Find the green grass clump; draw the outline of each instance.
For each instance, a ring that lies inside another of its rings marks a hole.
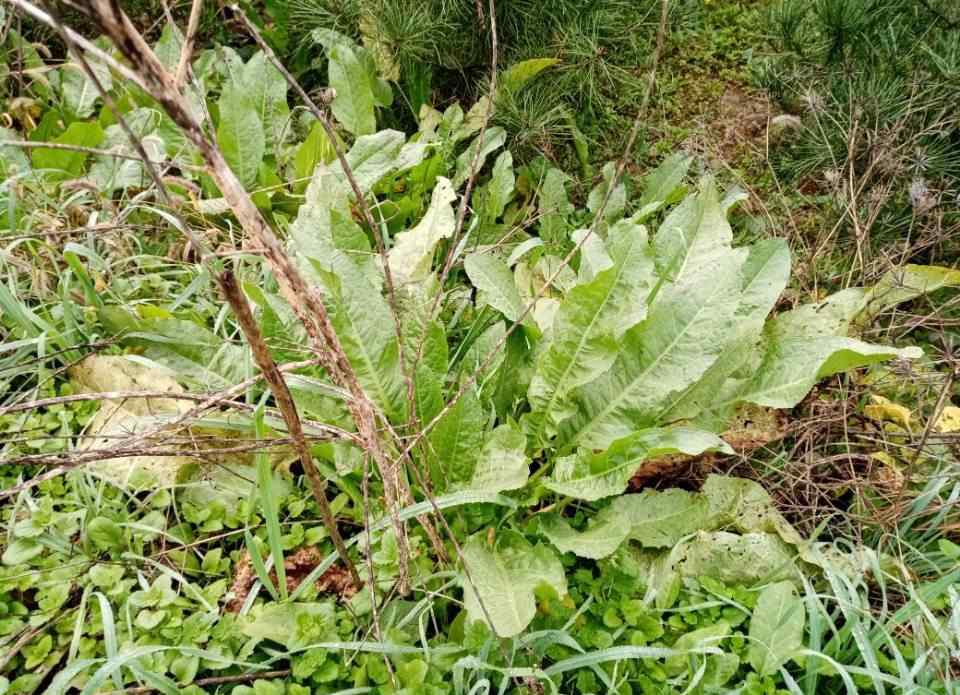
[[[766,21],[775,53],[754,63],[755,78],[788,111],[801,116],[800,126],[789,130],[773,153],[775,167],[788,183],[814,181],[834,199],[847,224],[857,235],[889,241],[900,239],[905,228],[920,228],[919,238],[931,217],[947,216],[935,224],[950,228],[957,223],[957,188],[960,183],[960,119],[956,107],[960,69],[960,34],[956,29],[960,17],[956,3],[940,0],[899,0],[878,2],[873,0],[782,0],[772,5]],[[864,241],[859,241],[857,253],[863,253]],[[917,257],[930,258],[921,251]]]

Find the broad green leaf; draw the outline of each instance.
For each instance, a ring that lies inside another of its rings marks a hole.
[[[655,457],[680,453],[690,455],[695,455],[714,450],[730,453],[730,447],[721,439],[711,433],[684,427],[665,429],[655,428],[641,431],[614,442],[608,449],[599,453],[588,453],[581,449],[577,454],[559,459],[556,463],[552,476],[544,481],[547,487],[557,493],[585,500],[594,500],[620,494],[644,461]]]
[[[709,504],[710,516],[714,528],[733,528],[742,533],[760,532],[779,535],[784,541],[793,545],[800,545],[804,540],[776,508],[770,496],[760,484],[752,480],[728,476],[710,475],[704,485],[702,494]]]
[[[750,619],[748,659],[759,675],[766,676],[776,674],[785,663],[800,652],[804,646],[804,635],[805,613],[804,603],[798,595],[793,584],[789,582],[779,582],[765,587],[759,596]]]
[[[357,136],[373,134],[376,129],[376,106],[389,105],[392,95],[389,85],[378,78],[374,60],[367,51],[336,31],[320,28],[312,33],[313,39],[323,45],[328,57],[328,73],[330,85],[335,91],[335,96],[331,104],[331,109],[335,117],[348,131]]]
[[[239,82],[244,93],[251,102],[261,121],[265,135],[265,146],[269,148],[282,143],[284,138],[284,132],[289,130],[290,111],[286,101],[287,82],[279,71],[266,57],[262,51],[257,51],[243,67]]]
[[[929,266],[908,264],[900,268],[894,268],[884,275],[876,285],[868,290],[865,299],[865,316],[857,317],[861,320],[872,317],[892,307],[920,296],[934,292],[942,288],[960,286],[960,270],[938,266]]]
[[[647,548],[665,548],[672,547],[685,537],[691,534],[708,528],[710,523],[709,506],[705,498],[701,495],[678,489],[669,489],[664,491],[646,490],[638,494],[625,495],[616,499],[611,506],[616,514],[629,520],[630,528],[629,537]]]
[[[61,89],[66,107],[77,119],[84,119],[90,117],[94,111],[96,101],[100,96],[100,92],[97,87],[80,64],[71,61],[63,65],[59,72]],[[87,55],[86,61],[103,88],[109,92],[112,88],[112,76],[110,70],[107,66]]]
[[[197,323],[180,319],[169,318],[165,315],[129,321],[129,315],[106,310],[101,313],[101,320],[116,330],[126,330],[124,341],[126,345],[140,347],[144,356],[166,367],[182,381],[194,384],[204,389],[225,388],[246,378],[249,356],[246,347],[226,341]],[[119,390],[115,387],[102,390]],[[154,379],[158,376],[154,374],[150,377]]]
[[[562,421],[574,414],[574,406],[566,398],[574,388],[589,383],[609,369],[616,359],[620,345],[619,339],[627,329],[643,320],[646,309],[646,298],[653,280],[653,263],[644,227],[623,220],[609,231],[615,261],[613,266],[599,273],[591,282],[574,287],[561,301],[553,326],[551,343],[538,362],[528,395],[532,412],[530,417],[536,434],[551,438]]]
[[[54,149],[37,148],[32,151],[32,161],[34,169],[48,169],[56,171],[66,178],[81,176],[84,163],[88,157],[87,153],[75,151]],[[53,139],[53,143],[86,147],[98,147],[104,138],[104,132],[96,122],[87,122],[75,121],[60,135]]]
[[[448,343],[444,326],[440,321],[432,318],[432,308],[439,289],[438,278],[429,275],[425,281],[400,287],[396,292],[399,317],[403,327],[404,351],[407,373],[413,374],[416,414],[422,424],[432,421],[441,411],[444,406],[444,389],[449,369]]]
[[[642,194],[637,204],[638,210],[638,218],[642,220],[656,212],[664,206],[675,201],[677,195],[682,193],[683,189],[682,182],[693,160],[691,157],[678,153],[667,158],[652,172],[644,177],[642,184]]]
[[[30,168],[30,162],[27,156],[21,148],[5,145],[0,145],[0,176],[4,179],[10,178],[19,174],[26,173]],[[0,142],[5,141],[17,141],[21,138],[14,130],[6,128],[0,127]]]
[[[867,292],[861,288],[851,288],[837,293],[820,302],[803,305],[779,315],[767,322],[759,349],[750,357],[749,376],[738,381],[732,380],[718,391],[712,406],[720,411],[742,401],[778,408],[792,407],[802,400],[818,380],[837,373],[896,358],[915,359],[923,353],[914,346],[902,349],[871,344],[847,336],[856,318],[863,312]]]
[[[540,237],[547,243],[560,243],[566,240],[570,226],[569,219],[574,210],[574,206],[570,203],[565,184],[571,179],[568,175],[556,168],[552,168],[547,171],[539,188],[538,213],[540,217],[540,221],[538,229]]]
[[[765,333],[769,341],[775,341],[783,339],[846,336],[851,333],[854,321],[863,309],[867,290],[857,287],[853,287],[835,293],[821,301],[803,304],[789,311],[783,312],[770,319],[765,327]]]
[[[785,338],[769,344],[765,356],[754,377],[749,380],[738,395],[738,399],[759,405],[780,408],[790,408],[800,402],[819,380],[838,373],[896,358],[914,359],[922,356],[922,350],[914,347],[900,349],[866,343],[856,339],[836,336]]]
[[[790,267],[790,254],[788,245],[782,239],[767,239],[752,245],[742,269],[743,290],[736,312],[736,326],[724,350],[717,360],[699,380],[683,392],[676,395],[665,416],[670,421],[695,418],[703,411],[719,411],[711,415],[718,420],[727,421],[732,411],[732,404],[725,409],[717,405],[718,394],[722,392],[726,380],[753,358],[767,314],[772,310],[789,279]]]
[[[502,216],[507,205],[514,192],[515,180],[512,154],[508,151],[501,152],[495,161],[489,182],[483,188],[483,204],[482,211],[485,218],[488,222],[493,222]]]
[[[732,631],[728,623],[721,621],[711,625],[685,633],[676,640],[671,649],[677,651],[692,651],[712,647],[716,648]],[[668,656],[665,661],[664,669],[669,676],[678,676],[692,665],[691,671],[695,672],[700,658],[690,654]]]
[[[597,560],[612,555],[629,536],[631,528],[630,521],[624,516],[616,513],[612,504],[594,516],[584,531],[577,531],[572,528],[559,516],[555,514],[543,515],[540,528],[547,539],[562,552],[571,552],[580,557]]]
[[[439,490],[447,489],[454,485],[462,485],[470,480],[480,451],[483,446],[485,429],[488,418],[483,411],[476,393],[473,389],[469,389],[443,416],[428,436],[432,457],[437,462],[432,467],[432,475],[435,488]]]
[[[228,164],[244,186],[249,189],[256,183],[258,171],[265,152],[266,140],[264,129],[257,107],[241,85],[236,83],[229,83],[224,89],[218,102],[219,110],[219,123],[217,129],[217,140]]]
[[[153,49],[158,59],[165,68],[170,71],[174,71],[178,66],[182,50],[183,43],[181,34],[173,24],[169,22],[165,22],[160,37],[154,45]]]
[[[389,251],[388,260],[394,281],[398,285],[424,280],[430,272],[435,249],[442,240],[452,236],[455,225],[455,212],[452,204],[456,197],[453,187],[448,179],[440,176],[433,191],[430,205],[424,216],[415,227],[396,236],[393,248]]]
[[[726,476],[710,475],[704,485],[702,495],[708,502],[710,509],[711,527],[734,529],[741,533],[760,533],[773,535],[792,547],[803,561],[815,567],[844,571],[857,564],[856,554],[841,554],[822,545],[808,542],[787,520],[776,507],[770,496],[762,486],[751,480]]]
[[[607,199],[603,212],[603,224],[597,226],[602,229],[607,225],[615,222],[623,216],[626,207],[627,197],[626,187],[621,181],[617,183]],[[607,195],[616,172],[616,163],[608,162],[602,170],[603,178],[591,191],[588,197],[587,206],[588,210],[596,216]]]
[[[586,284],[595,278],[597,274],[613,266],[613,261],[607,251],[603,238],[595,231],[591,233],[589,229],[577,229],[571,235],[571,241],[580,245],[580,265],[578,273],[579,284]],[[646,297],[642,304],[646,307]]]
[[[736,326],[736,314],[743,290],[742,272],[746,251],[730,249],[732,232],[719,205],[715,188],[708,182],[697,196],[689,198],[666,219],[654,239],[657,267],[661,277],[651,296],[646,320],[626,332],[618,359],[608,371],[592,382],[576,389],[571,396],[575,406],[572,416],[560,426],[560,440],[565,447],[578,445],[600,450],[632,432],[659,424],[675,399],[699,380],[721,355]]]
[[[484,131],[482,143],[478,136],[457,159],[455,173],[453,181],[454,188],[458,189],[469,178],[471,167],[476,157],[476,173],[481,170],[488,156],[504,145],[506,138],[506,132],[502,127],[494,126],[488,128]]]
[[[144,188],[151,182],[142,162],[137,159],[120,158],[107,155],[99,155],[89,169],[88,178],[95,183],[98,189],[110,196],[116,189]],[[164,141],[154,133],[161,115],[153,109],[139,108],[125,115],[128,125],[139,138],[149,158],[154,161],[162,160],[165,152]],[[121,126],[114,124],[106,128],[102,148],[129,155],[139,155],[137,151],[130,143],[125,131]]]
[[[250,615],[240,620],[240,629],[245,636],[258,640],[269,640],[285,646],[289,650],[320,642],[336,632],[336,622],[334,606],[331,602],[319,603],[294,603],[268,603],[257,606]]]
[[[609,506],[597,513],[583,532],[577,532],[556,516],[549,516],[542,522],[545,535],[563,552],[572,552],[581,557],[600,559],[613,554],[625,540],[632,539],[647,548],[671,548],[685,537],[702,530],[712,528],[708,502],[703,496],[678,489],[671,489],[663,491],[648,490],[641,493],[617,497]]]
[[[484,331],[470,346],[463,358],[461,367],[465,374],[476,374],[489,358],[490,362],[486,369],[484,379],[489,378],[497,373],[501,365],[504,361],[507,350],[505,334],[506,328],[503,321],[497,321]]]
[[[657,268],[664,280],[679,282],[711,270],[721,259],[731,256],[732,231],[718,197],[718,193],[713,181],[708,179],[702,184],[698,195],[688,197],[668,215],[658,230],[654,240]]]
[[[40,555],[44,551],[45,547],[42,543],[31,538],[19,538],[11,542],[5,549],[2,555],[2,563],[7,566],[13,566],[27,563],[32,559]]]
[[[520,536],[511,534],[499,541],[494,549],[487,548],[484,533],[472,536],[463,546],[463,560],[465,572],[461,579],[464,592],[464,602],[469,620],[487,622],[488,618],[494,633],[501,637],[512,637],[523,631],[534,617],[536,610],[534,591],[540,587],[550,587],[561,597],[567,594],[566,580],[561,563],[549,548],[543,545],[532,546]]]
[[[317,166],[321,164],[330,164],[336,157],[336,153],[321,123],[315,122],[304,142],[298,147],[294,159],[294,171],[297,181],[297,189],[301,191],[305,189]]]
[[[477,302],[487,304],[499,311],[510,321],[518,321],[525,308],[514,280],[513,274],[502,259],[492,253],[475,252],[465,256],[464,267],[471,282],[481,294]]]
[[[384,130],[371,135],[359,137],[345,156],[361,193],[367,193],[388,174],[404,171],[417,165],[425,157],[426,147],[419,143],[407,143],[404,133],[393,130]],[[339,207],[345,214],[349,214],[349,201],[354,195],[339,162],[334,160],[329,166],[317,166],[306,194],[305,203],[319,208],[319,212],[332,207]]]
[[[525,453],[526,439],[522,431],[514,425],[506,424],[498,427],[487,435],[474,467],[473,473],[467,488],[487,492],[499,492],[521,488],[526,484],[529,472],[529,460]]]
[[[499,89],[516,92],[525,86],[544,70],[558,63],[559,58],[533,58],[515,63],[501,73]]]
[[[789,247],[785,239],[773,238],[760,241],[752,245],[742,269],[743,293],[736,313],[739,320],[738,331],[746,334],[752,334],[761,330],[766,317],[773,308],[789,280],[791,260]]]
[[[315,258],[310,258],[326,291],[324,299],[333,325],[360,384],[368,396],[391,417],[399,417],[405,407],[405,392],[399,360],[395,323],[388,304],[378,288],[372,286],[359,270],[344,270],[344,265],[328,272]]]
[[[607,372],[592,382],[576,389],[572,394],[573,415],[560,426],[560,440],[566,446],[578,445],[600,450],[639,429],[656,425],[671,404],[671,398],[696,383],[719,357],[735,324],[734,318],[741,292],[740,268],[742,261],[738,255],[729,252],[694,275],[662,289],[648,310],[647,318],[625,334],[618,358]]]

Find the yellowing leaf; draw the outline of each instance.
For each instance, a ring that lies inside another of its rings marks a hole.
[[[911,411],[904,406],[893,402],[882,396],[874,394],[870,396],[873,404],[865,406],[864,411],[867,417],[880,422],[892,422],[901,426],[905,429],[911,430]]]
[[[452,203],[457,197],[449,180],[439,176],[437,184],[433,191],[431,203],[425,215],[415,227],[396,236],[395,243],[389,253],[388,260],[393,279],[399,285],[423,280],[429,275],[435,249],[440,242],[453,234],[455,226],[455,214]]]
[[[80,448],[85,451],[114,448],[121,445],[123,438],[158,429],[165,417],[175,417],[190,409],[189,401],[161,397],[106,400],[87,428],[87,436]],[[156,367],[149,367],[122,356],[103,356],[91,355],[69,370],[69,375],[84,392],[137,391],[178,394],[184,391],[169,371]],[[193,460],[187,457],[157,456],[144,455],[101,460],[89,467],[94,474],[121,486],[144,483],[170,487],[176,483],[180,469]],[[145,442],[146,446],[157,443],[156,439]]]
[[[946,406],[943,409],[934,426],[936,432],[947,433],[960,432],[960,407],[954,406]]]

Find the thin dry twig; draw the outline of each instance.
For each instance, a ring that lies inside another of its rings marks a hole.
[[[95,56],[125,78],[142,87],[144,86],[141,77],[125,65],[121,63],[80,34],[67,27],[63,27],[70,41],[80,49]],[[33,4],[24,0],[3,0],[41,23],[56,29],[57,23],[50,14]]]
[[[63,143],[5,140],[0,140],[0,147],[17,147],[23,149],[48,149],[78,152],[91,155],[112,157],[122,159],[141,161],[140,155],[99,148],[74,145]],[[194,165],[163,159],[161,160],[147,160],[152,164],[163,166],[171,165],[178,168],[194,170],[203,169]]]
[[[266,57],[282,75],[290,88],[297,94],[312,115],[318,120],[334,150],[346,178],[352,190],[361,214],[374,237],[381,260],[390,308],[394,319],[398,350],[398,357],[407,387],[407,402],[412,422],[416,427],[415,373],[422,349],[422,340],[414,361],[410,365],[404,355],[404,343],[402,325],[391,268],[382,235],[369,206],[336,135],[329,113],[318,105],[277,57],[256,26],[239,6],[233,5],[230,9],[239,17]],[[445,556],[443,545],[433,525],[426,516],[417,518],[427,535],[440,558]],[[411,491],[402,476],[397,477],[398,492],[405,504],[412,504],[414,500]],[[412,457],[408,454],[401,457],[403,462],[412,467],[414,463]],[[390,429],[390,423],[383,418],[384,425]]]
[[[401,558],[401,569],[405,575],[408,550],[405,527],[398,514],[399,486],[398,468],[387,452],[376,424],[378,409],[364,391],[336,333],[318,289],[308,285],[228,164],[219,148],[207,135],[175,85],[174,80],[115,0],[92,0],[85,8],[101,30],[131,63],[138,65],[146,90],[153,96],[200,154],[211,176],[255,248],[262,253],[277,280],[281,294],[302,323],[313,347],[324,361],[324,365],[334,381],[347,389],[353,398],[347,404],[365,448],[371,455],[381,475]]]
[[[189,69],[200,18],[203,2],[202,0],[193,0],[187,28],[184,38],[180,56],[175,74],[175,85],[177,89],[183,89]]]
[[[323,522],[342,561],[349,571],[356,586],[361,584],[360,578],[350,558],[326,495],[326,482],[317,470],[305,439],[302,424],[294,401],[286,382],[275,361],[233,273],[226,271],[218,276],[218,282],[232,310],[252,352],[255,360],[269,387],[286,424],[288,432],[315,499],[320,509]]]

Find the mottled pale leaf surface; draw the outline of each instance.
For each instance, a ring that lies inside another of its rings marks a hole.
[[[474,468],[468,488],[486,492],[498,492],[522,488],[526,483],[529,471],[529,460],[525,452],[526,439],[520,429],[507,423],[496,428],[487,435]]]
[[[430,272],[435,249],[442,240],[452,236],[455,225],[455,213],[452,202],[457,198],[450,181],[444,177],[439,177],[432,194],[430,206],[424,216],[415,227],[397,235],[388,256],[391,272],[395,283],[402,284],[423,280]]]
[[[453,180],[453,186],[457,189],[468,180],[475,157],[476,159],[475,171],[479,172],[483,166],[488,156],[504,145],[506,141],[506,132],[502,127],[495,126],[487,128],[483,135],[482,141],[478,136],[457,159],[456,168]]]

